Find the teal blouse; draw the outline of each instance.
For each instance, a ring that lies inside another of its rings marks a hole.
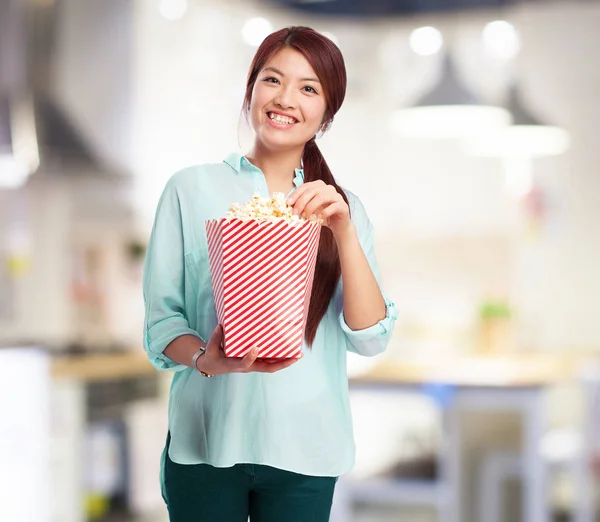
[[[146,256],[143,281],[145,308],[144,348],[152,364],[159,370],[174,371],[169,400],[170,459],[181,464],[207,463],[221,468],[240,463],[263,464],[303,474],[321,476],[338,476],[350,470],[354,462],[354,439],[348,392],[346,365],[346,350],[367,356],[374,356],[384,351],[391,336],[397,314],[394,304],[386,298],[386,318],[374,325],[361,331],[352,331],[344,321],[341,281],[319,326],[312,349],[303,346],[304,357],[289,368],[273,374],[253,373],[220,375],[207,379],[191,368],[170,360],[163,352],[169,343],[181,335],[190,334],[207,341],[217,324],[208,259],[204,220],[223,217],[232,202],[246,203],[256,191],[264,196],[269,195],[264,174],[243,156],[232,154],[222,163],[193,166],[176,173],[167,183],[158,205]],[[373,245],[373,229],[362,204],[353,193],[346,191],[361,245],[378,280],[379,276]],[[294,181],[296,187],[303,183],[303,170],[297,169]]]

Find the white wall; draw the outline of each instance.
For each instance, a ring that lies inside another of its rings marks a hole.
[[[521,12],[525,42],[521,70],[529,102],[550,120],[566,127],[572,135],[572,148],[565,157],[539,163],[539,179],[548,188],[549,224],[536,242],[519,242],[516,258],[519,269],[515,273],[513,286],[523,316],[522,333],[527,343],[557,350],[572,350],[579,348],[597,351],[600,347],[600,323],[596,314],[600,307],[600,189],[598,136],[600,75],[595,65],[600,58],[600,34],[597,30],[600,19],[600,4],[574,1],[572,5],[558,4],[546,9],[539,7]]]

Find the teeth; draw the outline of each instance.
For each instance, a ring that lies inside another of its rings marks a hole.
[[[274,121],[278,123],[285,124],[290,124],[295,123],[295,120],[287,117],[282,116],[272,113],[270,113],[269,117]]]

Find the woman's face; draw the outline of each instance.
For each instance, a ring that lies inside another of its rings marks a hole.
[[[269,149],[279,150],[303,147],[318,131],[323,121],[326,109],[326,102],[323,88],[310,64],[301,53],[287,46],[276,53],[259,73],[252,92],[250,107],[251,122],[256,134],[256,139]]]

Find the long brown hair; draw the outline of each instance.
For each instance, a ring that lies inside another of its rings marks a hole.
[[[310,64],[318,77],[322,86],[326,101],[326,111],[320,132],[327,131],[344,100],[347,82],[344,60],[338,47],[327,37],[308,27],[288,27],[273,33],[264,40],[256,52],[249,71],[243,109],[244,113],[249,114],[252,92],[258,75],[273,55],[283,48],[289,47],[301,53]],[[326,226],[322,228],[305,333],[307,344],[312,347],[320,321],[325,314],[336,289],[341,274],[341,270],[337,245],[332,233]],[[338,192],[348,204],[347,196],[335,180],[316,142],[314,136],[305,146],[303,153],[304,182],[320,180],[335,187]]]

